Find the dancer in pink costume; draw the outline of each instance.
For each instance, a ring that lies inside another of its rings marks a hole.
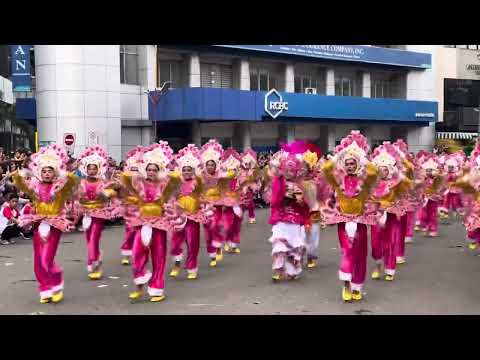
[[[198,259],[200,244],[200,224],[208,224],[214,213],[213,205],[201,203],[202,187],[202,179],[196,175],[199,171],[200,159],[199,149],[194,144],[189,144],[188,146],[180,150],[175,159],[175,162],[177,166],[176,171],[181,173],[181,183],[173,203],[168,205],[169,209],[169,217],[173,223],[174,231],[172,237],[171,255],[173,256],[175,263],[170,275],[172,277],[177,277],[180,273],[183,256],[182,244],[186,243],[187,250],[186,269],[188,273],[188,279],[192,280],[198,278]]]
[[[342,299],[349,303],[352,299],[358,301],[362,299],[362,289],[366,276],[367,254],[367,225],[376,225],[378,218],[376,206],[368,201],[378,175],[378,170],[376,166],[368,161],[367,154],[369,150],[367,139],[357,131],[352,131],[336,148],[334,157],[325,162],[322,168],[325,178],[335,190],[336,208],[323,207],[322,212],[327,224],[338,224],[338,233],[341,250],[341,261],[339,273],[340,280],[344,282],[342,293]]]
[[[303,165],[302,155],[290,153],[282,150],[280,156],[274,157],[275,161],[270,165],[274,175],[272,182],[271,205],[271,215],[268,224],[272,225],[272,235],[269,240],[272,244],[272,268],[274,272],[272,277],[273,281],[278,281],[286,279],[296,279],[301,275],[306,244],[306,234],[305,227],[309,225],[309,208],[307,204],[304,200],[304,196],[302,180],[304,163]]]
[[[305,227],[306,235],[305,240],[307,260],[307,268],[314,268],[317,266],[318,254],[318,250],[320,239],[320,228],[324,225],[320,210],[323,206],[328,206],[328,202],[333,191],[331,187],[326,181],[321,172],[321,164],[319,160],[321,157],[321,150],[315,145],[302,140],[298,140],[292,143],[285,145],[281,148],[292,154],[302,156],[303,164],[303,170],[299,178],[302,178],[301,184],[303,191],[303,198],[309,208],[309,219]]]
[[[252,150],[247,148],[241,155],[241,166],[238,179],[240,187],[242,188],[242,209],[248,211],[249,224],[256,224],[254,196],[256,192],[260,190],[261,185],[260,178],[260,173],[257,162],[257,154]]]
[[[165,299],[164,289],[165,285],[165,267],[167,251],[167,232],[172,230],[170,223],[164,214],[164,204],[168,202],[176,190],[180,182],[178,175],[169,173],[167,166],[173,159],[173,151],[164,140],[143,149],[143,154],[139,163],[139,174],[133,177],[123,173],[120,179],[128,192],[136,197],[136,210],[129,222],[136,232],[132,253],[132,266],[134,282],[137,287],[136,291],[129,293],[130,300],[137,300],[143,297],[143,286],[148,283],[148,292],[151,302],[157,302]],[[152,271],[147,270],[147,263],[150,257],[152,264]]]
[[[72,195],[78,183],[78,179],[74,174],[65,172],[68,159],[66,151],[56,143],[42,148],[36,153],[32,155],[32,160],[28,166],[33,176],[27,180],[31,176],[25,169],[13,175],[14,184],[21,191],[27,194],[32,201],[35,210],[33,214],[25,214],[20,217],[19,225],[23,227],[33,224],[34,230],[33,244],[34,248],[34,271],[39,284],[40,300],[42,304],[52,302],[57,303],[63,300],[64,281],[62,268],[55,263],[55,257],[62,232],[71,231],[74,227],[73,223],[67,219],[65,212],[65,205]]]
[[[225,177],[229,179],[226,185],[222,192],[222,197],[223,209],[222,220],[225,232],[225,243],[224,247],[226,252],[233,253],[240,253],[240,238],[242,218],[243,216],[241,193],[242,189],[238,180],[241,163],[241,157],[239,153],[231,147],[223,153],[222,160],[220,165],[222,174],[221,177]]]
[[[206,244],[207,252],[210,258],[210,267],[216,267],[219,261],[223,260],[222,246],[224,245],[224,239],[221,233],[221,224],[223,212],[222,192],[226,187],[229,180],[220,176],[219,166],[223,153],[223,148],[216,140],[211,139],[203,145],[200,151],[200,158],[202,170],[200,176],[203,184],[202,201],[213,206],[214,210],[214,215],[207,224],[204,224],[204,233]]]
[[[456,180],[452,185],[463,190],[465,198],[468,198],[468,210],[464,218],[464,224],[466,228],[469,244],[468,246],[470,250],[475,250],[480,244],[480,142],[477,143],[469,158],[468,162],[469,172]]]
[[[376,148],[371,156],[371,161],[376,165],[379,170],[379,180],[375,186],[371,196],[371,200],[378,205],[378,209],[381,215],[379,219],[378,224],[371,227],[371,240],[372,256],[376,264],[374,271],[372,273],[372,279],[376,280],[380,279],[382,263],[383,264],[386,281],[393,281],[396,268],[396,248],[403,234],[402,228],[401,218],[405,216],[406,212],[404,197],[413,183],[404,174],[404,166],[402,157],[396,148],[389,142],[384,142],[382,145]]]
[[[404,195],[402,200],[403,206],[406,212],[400,219],[400,234],[395,245],[395,250],[396,264],[403,264],[406,262],[405,255],[405,244],[413,242],[414,229],[415,223],[415,214],[417,209],[420,205],[420,194],[418,190],[418,186],[415,186],[415,175],[414,156],[408,150],[408,146],[402,139],[398,139],[393,145],[399,154],[402,160],[403,169],[404,176],[413,184]]]
[[[79,170],[85,178],[80,181],[80,185],[75,196],[75,207],[82,218],[82,224],[86,239],[87,249],[87,265],[88,277],[92,280],[97,280],[101,279],[103,273],[102,266],[102,252],[100,248],[100,242],[105,220],[112,219],[120,215],[120,207],[112,203],[111,199],[116,196],[116,192],[112,188],[114,184],[106,181],[105,176],[107,169],[108,155],[103,147],[98,145],[86,149],[79,157]]]
[[[421,231],[421,219],[423,215],[424,191],[424,187],[420,185],[417,189],[417,197],[418,205],[415,212],[415,224],[414,231]],[[429,151],[421,150],[414,156],[414,165],[415,183],[419,182],[423,172],[421,165],[426,157],[430,155]]]
[[[454,153],[446,155],[443,164],[443,170],[446,175],[447,188],[444,194],[444,200],[442,204],[439,208],[440,213],[442,218],[448,219],[451,210],[455,218],[458,215],[464,215],[462,196],[462,189],[455,186],[456,180],[461,178],[464,174],[464,165],[467,159],[465,154],[462,150]]]
[[[418,182],[423,186],[423,200],[422,211],[420,217],[421,226],[424,234],[433,237],[438,236],[438,207],[445,191],[444,177],[442,173],[438,158],[435,154],[430,154],[422,157],[419,161],[420,167],[421,169]]]
[[[121,187],[120,197],[122,206],[120,207],[123,211],[123,216],[125,223],[125,227],[124,240],[121,246],[122,265],[130,265],[130,259],[132,252],[136,232],[135,228],[131,225],[129,220],[133,218],[135,213],[137,199],[133,193],[128,193],[126,188]],[[136,148],[127,153],[126,160],[125,173],[131,177],[138,175],[139,162],[143,153],[142,146],[137,146]]]

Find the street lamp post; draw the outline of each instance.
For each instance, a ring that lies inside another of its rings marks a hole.
[[[171,81],[167,81],[163,83],[161,87],[151,91],[145,90],[144,93],[148,95],[149,101],[151,101],[154,106],[153,111],[153,116],[154,132],[155,142],[157,142],[157,105],[161,97],[162,96],[168,91],[171,85]]]

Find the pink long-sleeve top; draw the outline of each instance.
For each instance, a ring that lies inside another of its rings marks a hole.
[[[303,225],[309,224],[309,206],[304,202],[298,202],[295,200],[286,197],[287,184],[285,178],[282,176],[277,176],[273,178],[272,184],[271,207],[271,215],[269,220],[269,224],[274,225],[281,222]]]

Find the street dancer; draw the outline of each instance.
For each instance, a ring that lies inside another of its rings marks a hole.
[[[124,240],[121,246],[122,264],[127,266],[130,265],[130,259],[132,252],[136,232],[135,228],[130,224],[130,219],[134,218],[136,206],[137,198],[133,193],[129,194],[127,189],[121,186],[120,190],[121,192],[120,197],[122,205],[121,208],[123,210],[124,226],[125,230],[124,235]],[[127,153],[124,172],[132,178],[138,174],[139,162],[143,153],[142,146],[138,146]]]
[[[215,139],[211,139],[203,145],[200,151],[200,158],[202,171],[200,175],[203,187],[202,201],[214,206],[214,215],[207,224],[204,224],[204,233],[206,244],[207,252],[210,258],[210,267],[216,267],[218,262],[223,260],[223,252],[222,248],[224,244],[224,239],[221,230],[221,223],[223,216],[223,205],[221,191],[225,188],[227,179],[221,179],[220,174],[219,167],[223,152],[222,146]]]
[[[238,181],[239,181],[239,185],[242,189],[242,207],[244,211],[248,211],[249,224],[256,224],[255,209],[255,203],[254,201],[255,193],[259,191],[261,186],[260,179],[260,173],[257,162],[257,155],[252,149],[246,149],[241,155],[241,164]]]
[[[108,156],[104,148],[98,145],[86,149],[79,157],[79,170],[83,176],[75,196],[75,207],[82,219],[82,224],[86,239],[87,249],[87,268],[89,280],[97,280],[101,279],[103,273],[102,266],[102,252],[100,248],[100,242],[105,220],[113,219],[119,215],[119,208],[111,202],[111,198],[115,196],[116,192],[112,189],[113,185],[105,179],[108,163]]]
[[[384,142],[382,145],[376,148],[370,158],[379,170],[379,180],[375,186],[372,193],[371,200],[377,204],[381,216],[379,219],[378,224],[371,227],[371,242],[372,256],[376,264],[375,268],[371,276],[374,280],[380,279],[382,264],[384,269],[385,277],[386,281],[394,281],[396,266],[396,249],[403,235],[401,219],[406,215],[405,203],[403,198],[413,183],[403,174],[403,159],[395,147],[389,142]]]
[[[34,231],[33,243],[34,251],[34,270],[39,285],[40,303],[45,304],[50,302],[57,303],[63,300],[64,296],[63,290],[64,286],[63,269],[54,262],[62,232],[73,230],[74,226],[72,222],[66,218],[65,205],[72,195],[78,183],[78,179],[74,174],[65,172],[68,159],[66,151],[56,143],[47,147],[43,147],[36,153],[32,155],[29,168],[33,176],[28,180],[30,176],[27,171],[23,170],[13,175],[14,184],[21,191],[27,194],[32,201],[35,210],[33,214],[25,214],[20,217],[19,226],[27,226],[33,223]]]
[[[470,197],[469,201],[470,205],[464,219],[464,223],[467,233],[467,237],[469,242],[468,246],[471,251],[477,249],[480,244],[480,142],[477,143],[469,158],[468,163],[470,170],[469,172],[458,179],[452,184],[454,187],[462,189],[463,193],[465,197]]]
[[[335,190],[336,207],[332,209],[326,207],[322,209],[327,224],[338,224],[338,233],[341,249],[341,261],[339,273],[339,278],[344,284],[342,291],[342,299],[346,302],[353,300],[358,301],[362,299],[362,290],[366,275],[367,257],[367,225],[375,225],[377,221],[377,212],[374,205],[367,201],[378,176],[378,170],[375,165],[369,162],[367,156],[369,149],[367,139],[358,131],[351,131],[350,135],[344,138],[335,150],[335,155],[329,160],[325,162],[322,169],[326,179]]]
[[[143,286],[148,283],[148,292],[151,302],[158,302],[165,299],[164,289],[165,285],[165,268],[167,248],[167,231],[171,231],[171,226],[164,213],[164,204],[169,201],[180,181],[178,177],[170,176],[167,167],[173,158],[173,151],[164,140],[143,149],[143,154],[139,166],[139,175],[133,176],[123,173],[120,179],[128,192],[137,198],[136,205],[137,210],[130,221],[136,232],[132,254],[132,266],[134,282],[137,288],[128,295],[131,300],[137,300],[143,297]],[[147,270],[146,266],[150,257],[152,264],[152,271]]]
[[[222,156],[221,166],[222,177],[229,178],[225,188],[222,190],[223,216],[222,220],[225,232],[225,243],[224,248],[226,252],[238,254],[240,253],[240,237],[243,211],[241,206],[242,202],[240,194],[242,189],[241,188],[238,180],[241,163],[241,158],[239,153],[232,148],[225,150]]]
[[[440,213],[444,219],[448,219],[451,211],[454,218],[460,215],[464,215],[462,196],[462,189],[455,186],[456,180],[461,178],[464,174],[464,165],[466,161],[466,155],[462,150],[451,154],[446,155],[443,170],[446,174],[447,189],[444,194],[444,200],[442,204],[439,208]]]
[[[273,281],[278,281],[286,279],[291,280],[297,279],[301,275],[306,244],[306,234],[305,227],[309,225],[309,207],[304,200],[304,196],[302,180],[303,162],[297,155],[281,150],[279,155],[273,157],[271,164],[271,170],[274,175],[272,180],[270,201],[271,207],[271,215],[268,223],[272,226],[272,234],[269,240],[272,245],[272,257]]]
[[[182,246],[184,242],[187,248],[186,269],[188,273],[187,279],[192,280],[198,278],[198,259],[200,244],[200,224],[207,224],[214,213],[212,205],[206,205],[201,203],[202,186],[202,179],[196,175],[199,173],[200,157],[199,150],[194,144],[189,144],[188,146],[180,150],[176,156],[175,161],[177,167],[176,171],[181,173],[181,182],[179,190],[175,196],[175,200],[173,204],[169,204],[170,217],[175,223],[175,228],[171,240],[172,245],[171,250],[171,254],[174,259],[175,263],[170,275],[172,277],[177,277],[181,270],[181,263],[183,259],[183,253]]]
[[[444,178],[438,161],[438,157],[434,154],[429,154],[421,158],[419,163],[421,168],[420,181],[423,187],[423,205],[420,217],[421,226],[425,236],[436,237],[438,236],[438,207],[445,191]]]

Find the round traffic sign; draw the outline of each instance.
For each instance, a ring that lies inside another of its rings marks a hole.
[[[72,134],[69,134],[65,135],[64,139],[64,143],[66,146],[70,146],[74,144],[75,140],[74,136]]]

